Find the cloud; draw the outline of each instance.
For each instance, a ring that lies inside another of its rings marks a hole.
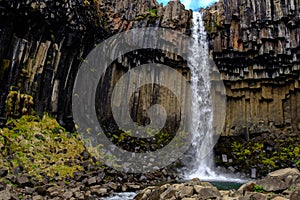
[[[181,0],[181,1],[185,6],[187,8],[191,8],[192,1],[190,0]]]
[[[181,0],[181,1],[185,6],[188,9],[192,9],[194,10],[199,8],[208,6],[213,3],[219,1],[217,0]],[[165,5],[171,0],[158,0],[159,3],[163,3]]]

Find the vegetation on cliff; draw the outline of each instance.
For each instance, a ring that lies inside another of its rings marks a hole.
[[[6,128],[0,129],[0,147],[1,151],[0,156],[0,165],[10,173],[14,174],[25,173],[40,180],[44,177],[54,178],[60,180],[73,176],[73,172],[75,172],[83,170],[81,163],[84,159],[82,155],[85,151],[85,148],[77,134],[73,134],[65,131],[65,129],[58,124],[56,120],[47,115],[42,117],[25,115],[18,119],[9,119],[6,125]]]
[[[216,155],[226,155],[227,159],[222,159],[222,156],[217,156],[217,164],[222,166],[229,167],[233,170],[241,171],[247,174],[250,174],[252,168],[256,169],[258,177],[264,176],[270,172],[275,170],[284,168],[289,167],[294,167],[300,169],[300,139],[297,133],[292,133],[286,134],[278,132],[279,133],[266,133],[259,136],[253,138],[248,141],[244,141],[235,137],[230,139],[221,138],[219,142],[216,147]]]

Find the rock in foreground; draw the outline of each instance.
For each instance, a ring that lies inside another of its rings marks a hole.
[[[202,182],[198,179],[194,179],[188,182],[179,184],[167,184],[160,186],[153,187],[149,187],[140,192],[134,199],[137,200],[174,200],[178,199],[191,200],[221,199],[232,200],[267,200],[271,199],[278,200],[287,200],[285,199],[297,200],[299,199],[300,189],[300,173],[298,169],[288,168],[279,170],[273,172],[263,179],[259,180],[255,182],[251,181],[243,185],[237,190],[224,191],[220,191],[215,187],[211,184],[206,182]]]

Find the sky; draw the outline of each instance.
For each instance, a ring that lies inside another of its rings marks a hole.
[[[219,1],[217,0],[181,0],[181,2],[185,5],[186,9],[190,9],[194,10],[202,7],[205,7],[213,3]],[[159,3],[163,3],[165,5],[171,0],[158,0]]]

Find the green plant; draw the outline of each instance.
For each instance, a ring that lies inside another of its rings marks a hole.
[[[9,119],[7,123],[7,128],[0,129],[0,147],[2,147],[0,157],[0,166],[4,166],[11,172],[22,163],[25,172],[39,180],[46,176],[51,177],[57,174],[59,179],[63,179],[66,177],[71,177],[74,172],[83,170],[82,166],[80,166],[76,160],[81,157],[81,154],[85,149],[83,142],[79,140],[78,134],[70,134],[58,124],[56,120],[48,115],[44,115],[42,119],[37,116],[26,115],[18,119]],[[36,135],[46,138],[42,140]],[[9,162],[6,158],[7,156],[11,157]]]
[[[148,12],[150,12],[150,16],[155,18],[156,16],[157,18],[157,9],[155,8],[150,10],[149,8]]]
[[[263,193],[264,192],[264,188],[263,187],[258,185],[254,185],[253,191],[256,192]]]

